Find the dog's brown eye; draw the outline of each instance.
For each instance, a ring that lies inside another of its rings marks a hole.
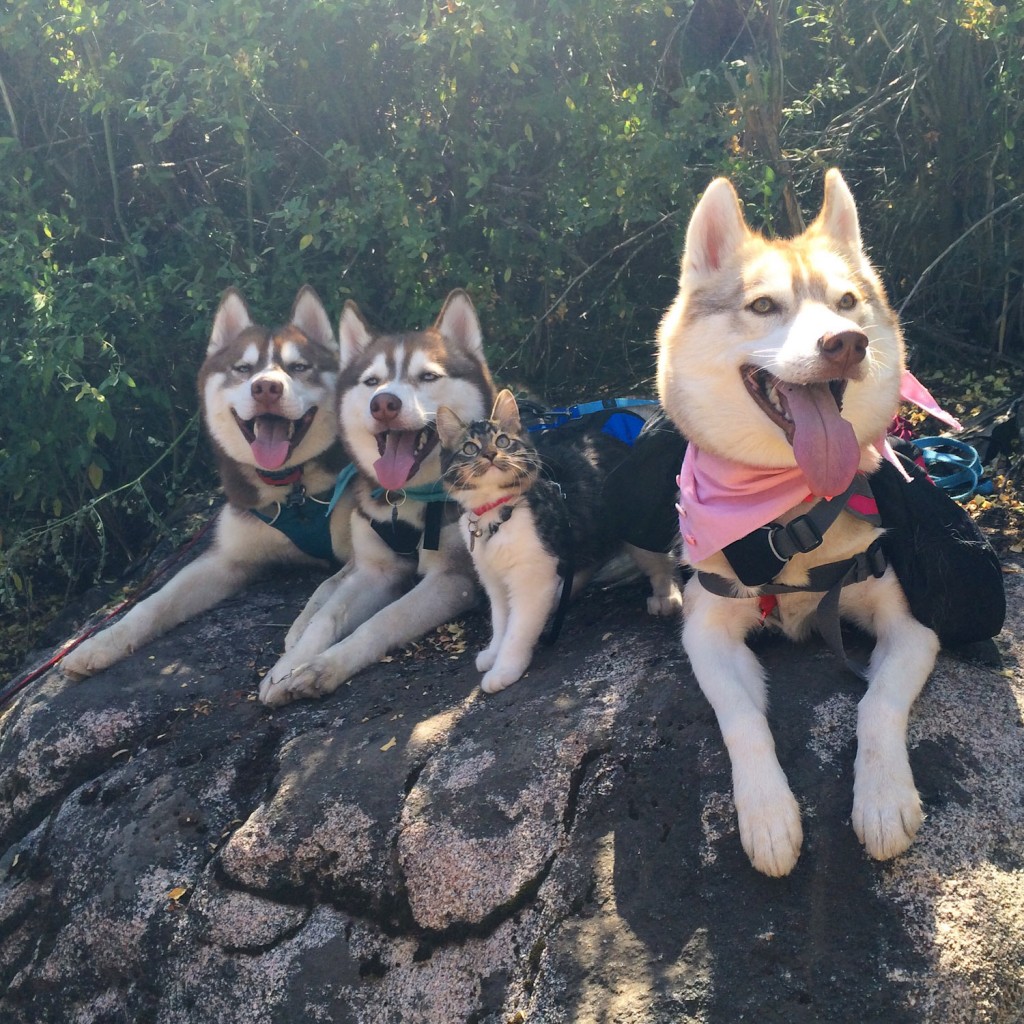
[[[765,315],[773,313],[778,310],[778,305],[774,300],[767,296],[759,296],[749,303],[747,308],[752,312],[759,315]]]
[[[847,292],[842,295],[837,304],[838,309],[846,311],[853,309],[857,304],[857,297],[851,292]]]

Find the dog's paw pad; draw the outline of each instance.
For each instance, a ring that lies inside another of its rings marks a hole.
[[[120,652],[108,650],[103,644],[90,640],[82,644],[62,659],[60,666],[62,673],[69,679],[73,681],[80,681],[97,673],[108,667],[124,655]]]
[[[855,795],[852,822],[856,834],[864,846],[868,855],[877,860],[888,860],[904,852],[910,845],[925,819],[917,788],[912,785],[904,787],[894,787],[888,792],[865,795],[855,790]]]
[[[803,838],[799,804],[784,782],[770,795],[764,792],[746,802],[737,797],[736,805],[741,841],[754,869],[776,878],[787,875],[794,869],[800,854]]]
[[[682,610],[682,597],[678,589],[674,589],[668,596],[651,595],[647,600],[647,613],[654,616],[674,616]]]

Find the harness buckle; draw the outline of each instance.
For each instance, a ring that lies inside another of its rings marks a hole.
[[[306,487],[300,483],[296,483],[292,488],[285,501],[286,506],[292,508],[300,507],[306,503]]]
[[[888,560],[881,544],[874,544],[866,550],[867,560],[867,567],[874,578],[880,578],[884,573],[888,564]]]
[[[768,541],[773,554],[782,561],[787,561],[797,553],[807,553],[814,550],[823,543],[823,534],[811,517],[805,514],[794,519],[785,526],[776,524],[768,529]]]

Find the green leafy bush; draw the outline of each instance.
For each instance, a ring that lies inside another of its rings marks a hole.
[[[980,0],[898,0],[802,4],[621,0],[405,0],[302,0],[293,4],[168,0],[11,0],[0,15],[0,377],[8,403],[0,428],[0,600],[24,608],[30,592],[87,579],[137,554],[189,480],[212,481],[195,421],[194,375],[219,293],[236,284],[263,320],[283,317],[299,284],[313,283],[335,314],[353,297],[373,323],[386,328],[430,321],[450,287],[468,287],[480,309],[498,378],[556,396],[650,386],[655,324],[673,294],[682,232],[696,196],[716,173],[734,176],[755,221],[783,232],[799,226],[799,210],[817,207],[823,168],[842,165],[861,202],[867,234],[899,300],[922,279],[907,313],[972,335],[985,351],[1013,351],[1021,344],[1020,223],[1021,9]]]

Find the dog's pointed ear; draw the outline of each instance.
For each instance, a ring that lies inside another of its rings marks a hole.
[[[473,304],[468,294],[463,289],[455,289],[448,296],[434,326],[447,340],[482,360],[484,358],[481,327]]]
[[[446,406],[440,406],[437,411],[436,418],[436,427],[441,445],[445,448],[451,450],[463,434],[467,426],[453,410]]]
[[[339,321],[338,335],[340,352],[340,367],[344,369],[372,342],[374,335],[366,323],[355,301],[347,300]]]
[[[750,235],[737,194],[728,179],[718,178],[711,182],[694,210],[687,232],[682,265],[682,273],[706,274],[720,269]]]
[[[332,350],[336,350],[338,346],[329,317],[316,291],[310,285],[304,285],[297,294],[290,317],[290,323],[296,327],[310,340]]]
[[[490,417],[491,421],[495,422],[501,430],[508,434],[519,435],[522,430],[519,408],[512,392],[504,388],[497,396]]]
[[[843,247],[858,254],[862,252],[862,240],[859,225],[859,220],[854,197],[838,169],[833,168],[826,172],[823,207],[809,230],[826,235]]]
[[[207,351],[208,357],[236,339],[240,333],[253,324],[246,302],[238,290],[232,287],[224,290],[215,316]]]

